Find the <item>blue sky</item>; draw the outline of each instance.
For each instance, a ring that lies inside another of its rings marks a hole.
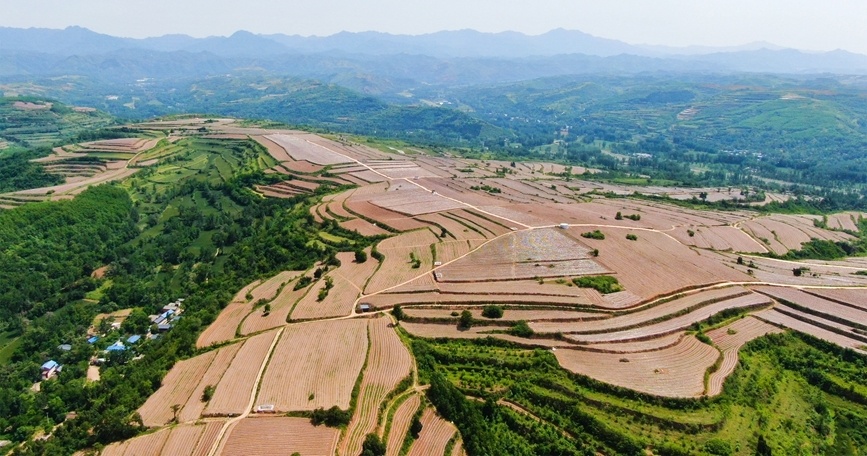
[[[379,31],[400,34],[417,34],[469,28],[489,32],[512,30],[536,35],[557,28],[576,29],[598,36],[620,40],[635,44],[729,46],[761,41],[807,50],[845,49],[867,55],[867,0],[558,0],[299,0],[285,1],[245,0],[0,0],[0,26],[62,28],[74,24],[117,36],[140,37],[179,33],[195,36],[226,35],[242,29],[257,33],[277,33],[324,36],[343,31]]]

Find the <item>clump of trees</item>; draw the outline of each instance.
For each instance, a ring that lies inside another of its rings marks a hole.
[[[615,277],[606,275],[602,275],[598,276],[585,276],[572,279],[573,283],[577,286],[583,288],[591,288],[595,289],[601,293],[605,294],[622,291],[623,288]]]
[[[582,237],[590,239],[603,240],[605,239],[605,235],[599,230],[595,230],[591,232],[586,232],[581,234]]]

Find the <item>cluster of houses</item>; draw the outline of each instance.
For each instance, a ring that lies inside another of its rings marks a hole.
[[[158,329],[157,333],[148,332],[146,336],[150,339],[157,339],[161,332],[165,332],[171,329],[175,321],[178,320],[183,312],[182,304],[185,299],[181,298],[168,304],[161,309],[159,314],[151,316],[151,321]],[[128,337],[124,340],[119,339],[102,351],[106,355],[114,352],[122,352],[140,342],[144,336],[135,334]],[[41,366],[41,378],[46,381],[62,371],[62,366],[54,360],[48,360]],[[91,335],[87,340],[87,344],[94,345],[100,340],[100,336],[96,335]],[[105,362],[105,357],[95,357],[91,360],[92,364],[99,365]],[[68,351],[72,350],[72,345],[68,344],[63,344],[57,347],[62,351]],[[118,329],[122,326],[120,322],[114,322],[110,325],[112,330]]]

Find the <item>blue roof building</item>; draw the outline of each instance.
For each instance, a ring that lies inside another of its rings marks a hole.
[[[99,337],[97,336],[93,336],[89,338],[88,337],[87,342],[90,344],[92,344],[99,340]]]
[[[56,369],[59,365],[56,361],[52,360],[50,360],[45,362],[42,366],[42,370],[46,371],[54,369]]]
[[[141,338],[141,336],[139,335],[133,335],[128,338],[127,341],[128,344],[134,344],[138,342]]]
[[[127,349],[121,341],[117,341],[106,349],[106,351],[123,351]]]

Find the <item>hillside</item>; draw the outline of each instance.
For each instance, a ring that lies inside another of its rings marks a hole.
[[[842,454],[865,443],[865,312],[867,212],[781,214],[766,206],[737,205],[744,195],[718,187],[689,189],[592,181],[586,170],[546,161],[515,162],[461,157],[410,143],[348,134],[327,135],[226,118],[185,116],[125,125],[127,137],[67,143],[46,160],[114,157],[128,174],[88,189],[79,180],[23,193],[48,199],[59,194],[72,200],[33,202],[0,213],[0,232],[11,246],[0,272],[8,277],[3,310],[13,323],[0,328],[4,368],[0,437],[18,444],[13,454],[68,454],[85,449],[101,454],[268,454],[276,451],[321,454],[361,454],[364,449],[411,454],[664,454],[751,455],[758,452]],[[677,202],[701,199],[732,204],[725,212]],[[39,369],[49,359],[64,365],[61,372]]]

